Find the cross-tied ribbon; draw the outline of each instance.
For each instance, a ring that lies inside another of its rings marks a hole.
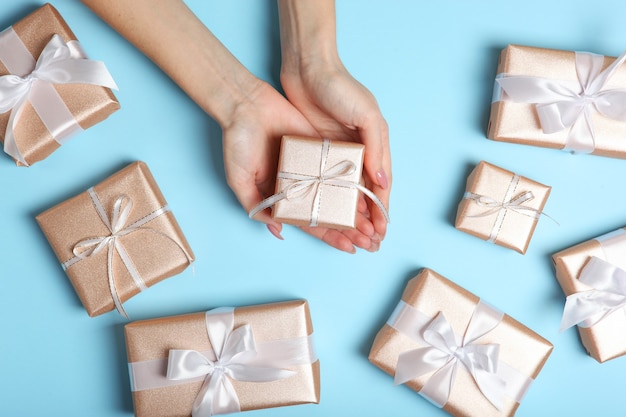
[[[249,214],[250,218],[254,217],[257,213],[272,206],[282,199],[293,200],[301,199],[313,192],[315,193],[312,206],[310,226],[314,227],[318,225],[319,219],[319,213],[321,205],[321,185],[329,185],[356,189],[362,192],[370,198],[379,208],[385,217],[386,221],[390,221],[388,213],[385,207],[375,194],[365,187],[357,183],[344,179],[356,171],[356,166],[352,161],[346,160],[340,162],[330,167],[326,167],[328,154],[330,150],[330,140],[324,139],[322,144],[322,148],[319,175],[308,175],[281,171],[277,174],[277,178],[293,181],[280,192],[265,199],[251,210]]]
[[[495,242],[508,209],[530,217],[537,218],[543,213],[536,209],[523,204],[534,199],[534,194],[530,191],[525,191],[518,194],[514,195],[520,180],[519,175],[515,174],[511,180],[503,199],[499,201],[491,197],[467,191],[462,198],[475,201],[477,205],[487,208],[482,212],[467,217],[483,217],[498,213],[488,239],[489,242]]]
[[[169,350],[167,374],[167,380],[183,380],[206,376],[202,386],[193,404],[192,417],[206,417],[218,414],[240,412],[240,405],[238,397],[231,380],[254,382],[265,382],[281,380],[295,375],[294,371],[268,366],[261,366],[250,364],[258,356],[253,333],[248,323],[233,330],[233,321],[232,314],[223,313],[227,309],[216,309],[206,313],[206,325],[207,331],[214,355],[212,359],[195,350]]]
[[[156,218],[170,211],[169,206],[164,206],[141,218],[131,224],[127,224],[133,205],[132,199],[125,195],[120,195],[114,202],[110,219],[102,203],[92,187],[87,190],[93,204],[100,218],[109,231],[109,235],[90,238],[82,240],[74,245],[73,250],[74,257],[62,264],[65,269],[80,261],[96,255],[105,250],[107,251],[107,271],[109,287],[114,304],[119,313],[128,318],[118,294],[115,281],[113,261],[115,252],[118,254],[137,287],[142,291],[147,288],[145,283],[123,245],[122,238],[138,231],[146,231],[158,234],[171,240],[189,257],[181,246],[168,236],[156,230],[144,226]]]
[[[595,111],[614,120],[626,122],[626,88],[610,89],[605,88],[606,83],[626,59],[625,52],[603,71],[604,56],[583,52],[575,52],[575,64],[577,75],[577,82],[526,76],[516,76],[505,74],[496,80],[511,101],[535,104],[543,132],[549,134],[569,129],[564,149],[582,153],[592,153],[595,148],[595,138],[592,115]]]
[[[91,84],[117,89],[117,86],[103,62],[86,59],[77,41],[66,42],[58,35],[54,35],[45,47],[36,62],[25,47],[13,29],[10,28],[0,33],[0,46],[6,51],[0,54],[0,59],[11,73],[0,77],[0,113],[11,111],[4,138],[4,151],[28,167],[28,165],[17,145],[14,131],[20,119],[27,101],[31,104],[54,139],[61,144],[72,134],[82,129],[54,88],[53,84]]]
[[[443,407],[448,401],[459,367],[463,367],[470,373],[483,395],[498,409],[502,408],[507,382],[497,374],[499,350],[499,344],[480,344],[479,339],[496,327],[502,319],[502,314],[480,301],[473,313],[462,341],[458,339],[449,323],[442,312],[438,313],[423,331],[422,337],[427,346],[404,352],[399,355],[394,382],[400,384],[429,373],[433,373],[419,392],[439,407]]]
[[[596,324],[611,314],[626,307],[626,271],[612,264],[597,257],[593,256],[587,263],[582,270],[579,277],[579,281],[592,288],[569,295],[566,299],[560,330],[562,331],[572,326],[577,325],[587,328]]]

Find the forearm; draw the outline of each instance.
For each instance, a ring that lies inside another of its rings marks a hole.
[[[283,68],[288,70],[301,69],[313,63],[340,64],[336,43],[336,29],[335,0],[278,0]]]
[[[246,70],[240,62],[234,57],[181,0],[81,0],[105,21],[146,55],[178,84],[196,103],[222,126],[227,125],[238,104],[248,99],[258,87],[260,81]]]

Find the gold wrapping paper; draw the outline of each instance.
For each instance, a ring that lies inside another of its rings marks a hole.
[[[481,161],[470,174],[467,179],[466,191],[489,197],[499,202],[504,202],[505,196],[512,179],[515,174],[484,161]],[[532,216],[534,212],[525,212],[520,213],[508,208],[501,226],[498,231],[494,243],[517,251],[523,254],[526,252],[536,226],[538,219]],[[490,207],[481,206],[471,199],[463,198],[459,204],[455,224],[456,228],[487,241],[490,236],[498,215],[497,211],[490,215],[480,216],[481,213],[485,213]],[[552,188],[521,176],[519,182],[513,194],[514,198],[524,192],[529,191],[533,192],[534,198],[522,204],[526,207],[530,207],[541,213]]]
[[[135,322],[125,326],[128,359],[129,363],[167,358],[170,349],[188,349],[203,351],[211,349],[206,329],[204,312]],[[282,380],[266,382],[245,382],[230,379],[236,391],[243,411],[308,403],[319,403],[320,393],[320,367],[319,360],[311,364],[288,368],[298,374]],[[245,324],[250,324],[256,343],[274,340],[310,336],[313,332],[308,303],[304,300],[235,308],[235,329]],[[132,392],[136,417],[156,417],[191,416],[192,405],[202,385],[202,381],[179,385]]]
[[[82,128],[86,129],[102,121],[121,107],[110,89],[105,87],[85,84],[59,84],[54,87]],[[47,3],[12,26],[33,57],[37,59],[54,34],[60,35],[66,42],[77,39],[57,10],[51,5]],[[26,103],[21,117],[15,129],[15,135],[18,146],[26,161],[30,164],[43,160],[61,146],[54,139],[30,104]],[[9,118],[10,111],[0,115],[0,139],[3,140]],[[10,74],[0,61],[0,76]],[[16,161],[18,165],[22,164]]]
[[[456,334],[464,334],[479,298],[430,269],[423,269],[417,276],[409,281],[402,296],[402,300],[433,319],[440,311],[444,313]],[[533,379],[537,377],[548,358],[553,348],[551,343],[509,316],[505,314],[502,321],[490,332],[480,339],[481,344],[495,343],[500,344],[499,362],[504,362]],[[453,384],[450,397],[443,409],[454,416],[461,417],[478,416],[482,417],[513,416],[519,405],[516,401],[507,397],[504,402],[503,409],[499,411],[485,398],[468,372],[459,371]],[[394,375],[398,357],[401,353],[420,347],[418,343],[386,324],[375,337],[369,356],[369,361],[390,375]],[[405,383],[414,390],[419,391],[431,375],[425,375]]]
[[[193,259],[194,255],[173,214],[169,211],[155,218],[144,226],[158,232],[138,231],[119,238],[143,280],[148,287],[164,279],[182,272]],[[38,215],[36,219],[60,262],[64,263],[73,257],[73,247],[82,240],[111,234],[99,216],[88,193],[84,192]],[[115,199],[122,195],[130,197],[133,204],[127,226],[167,204],[146,164],[142,162],[135,162],[93,187],[110,219]],[[108,282],[107,249],[67,267],[66,272],[79,297],[90,316],[96,316],[112,310],[114,305]],[[122,303],[140,292],[116,250],[113,262],[113,269],[117,291]]]
[[[318,226],[339,229],[354,229],[356,225],[356,217],[358,200],[360,192],[356,189],[340,186],[325,184],[320,184],[321,199],[320,201]],[[322,153],[322,140],[318,139],[290,136],[285,136],[282,138],[278,171],[282,172],[315,176],[319,176]],[[301,198],[284,199],[277,202],[272,209],[273,218],[277,221],[299,226],[308,226],[311,221],[315,189]],[[340,178],[359,184],[362,176],[362,171],[364,148],[362,144],[340,141],[331,141],[326,163],[327,169],[345,160],[353,162],[357,169],[351,174]],[[276,186],[276,194],[280,192],[293,181],[284,179],[277,179]]]
[[[552,257],[556,273],[556,277],[566,297],[577,292],[588,290],[590,288],[578,280],[582,270],[589,260],[594,256],[612,263],[622,263],[621,268],[625,268],[626,245],[620,259],[608,259],[599,241],[592,239],[555,253]],[[601,363],[626,354],[626,334],[623,330],[626,325],[626,314],[623,309],[606,317],[588,329],[577,325],[581,341],[589,355]]]
[[[549,134],[543,133],[534,104],[516,103],[504,99],[492,102],[487,137],[493,140],[560,149],[565,147],[569,129]],[[575,62],[575,52],[514,45],[508,45],[501,53],[498,64],[497,74],[533,76],[558,80],[577,81]],[[592,117],[595,136],[595,149],[592,154],[620,158],[626,158],[626,123],[607,118],[594,110]],[[621,66],[607,82],[605,88],[626,88],[626,66]],[[616,58],[605,56],[603,69],[611,64]]]

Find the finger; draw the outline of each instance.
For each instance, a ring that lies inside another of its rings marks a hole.
[[[381,115],[369,125],[362,126],[359,131],[362,143],[365,145],[364,166],[366,172],[376,185],[384,189],[390,188],[391,172],[391,160],[389,146],[389,138],[388,127],[386,122]]]
[[[228,181],[229,185],[235,194],[240,203],[247,213],[250,213],[254,207],[258,205],[263,199],[263,197],[253,179],[249,179],[248,181]],[[281,233],[282,229],[282,224],[273,220],[270,213],[270,209],[268,208],[257,213],[253,218],[256,220],[266,224],[269,231],[277,238],[283,240]]]
[[[351,240],[345,235],[338,230],[316,227],[301,227],[302,230],[311,235],[321,240],[331,246],[339,250],[353,254],[357,252]]]

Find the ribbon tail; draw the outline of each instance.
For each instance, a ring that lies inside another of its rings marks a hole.
[[[249,212],[249,218],[253,218],[257,214],[262,211],[272,206],[277,203],[277,202],[286,198],[286,194],[282,192],[281,193],[275,194],[267,198],[262,201]]]
[[[386,208],[380,199],[371,191],[365,187],[360,185],[361,184],[355,184],[356,188],[358,189],[371,199],[378,207],[382,213],[387,223],[390,223],[390,217]]]
[[[440,408],[442,408],[448,401],[456,375],[458,363],[454,360],[453,360],[433,374],[423,386],[419,393],[426,398],[432,403]]]
[[[587,154],[592,153],[595,149],[595,137],[593,124],[589,109],[585,108],[580,114],[571,127],[569,132],[563,149],[574,153]]]
[[[503,408],[506,389],[506,382],[500,377],[493,373],[478,369],[475,369],[472,373],[474,379],[478,387],[485,397],[499,410]]]
[[[611,305],[607,304],[612,297],[611,295],[605,292],[596,290],[591,290],[573,294],[567,297],[561,322],[560,331],[563,331],[575,325],[579,325],[586,328],[591,327],[622,306],[622,304]]]
[[[240,412],[240,404],[234,388],[229,380],[220,370],[207,377],[204,382],[194,402],[192,409],[192,417],[206,417],[219,414],[224,414]]]
[[[107,258],[108,256],[107,262],[109,289],[116,309],[124,318],[129,319],[129,317],[126,312],[119,297],[116,286],[113,271],[113,257],[115,242],[111,241],[109,244],[108,253]]]

